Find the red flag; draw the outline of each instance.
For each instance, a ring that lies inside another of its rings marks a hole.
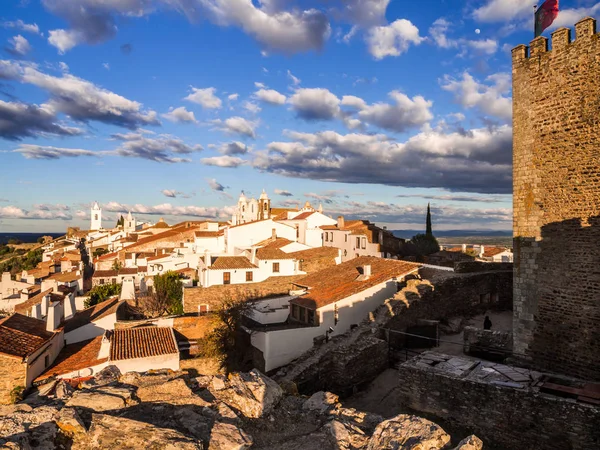
[[[537,10],[535,14],[535,37],[540,36],[544,30],[548,28],[554,21],[558,15],[559,11],[559,0],[546,0]]]

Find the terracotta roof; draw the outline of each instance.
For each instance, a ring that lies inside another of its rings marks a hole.
[[[73,372],[97,365],[107,361],[108,358],[97,359],[100,349],[103,336],[99,336],[93,339],[67,345],[62,349],[54,363],[42,374],[33,381],[37,382],[49,378]]]
[[[292,255],[284,252],[280,249],[267,246],[262,248],[257,249],[256,253],[256,257],[261,260],[290,260],[295,258]]]
[[[198,238],[207,238],[216,237],[224,235],[224,230],[220,230],[218,231],[196,231],[195,233],[195,237]]]
[[[26,301],[15,306],[15,311],[22,314],[26,314],[31,308],[33,306],[40,304],[45,296],[51,295],[51,301],[59,301],[63,299],[65,295],[59,294],[53,294],[53,289],[51,288],[37,294]]]
[[[66,323],[64,328],[65,332],[69,332],[88,324],[99,320],[107,316],[116,312],[121,303],[119,301],[118,297],[114,297],[103,302],[97,304],[82,311],[78,312],[70,319]]]
[[[197,276],[197,270],[193,268],[188,267],[188,268],[179,269],[174,271],[176,273],[181,274],[185,276],[193,276],[193,277]]]
[[[306,260],[315,258],[328,257],[335,258],[339,256],[339,249],[335,247],[315,247],[317,248],[312,248],[289,253],[287,253],[295,259],[302,259]]]
[[[363,256],[309,275],[294,282],[294,284],[309,288],[308,293],[291,301],[311,309],[316,309],[341,300],[370,288],[398,276],[406,275],[418,269],[421,265],[403,261]],[[361,268],[365,265],[371,265],[371,276],[363,281],[356,280],[362,273]]]
[[[132,268],[123,268],[119,269],[118,274],[121,275],[128,275],[137,274],[138,272],[138,268],[136,267]]]
[[[177,344],[172,328],[168,327],[151,327],[146,327],[127,329],[116,329],[112,332],[110,350],[110,361],[122,360],[142,358],[165,355],[178,354],[179,352]]]
[[[114,270],[96,270],[93,275],[93,278],[102,278],[115,277],[118,275],[118,271]]]
[[[45,321],[32,318],[17,313],[0,320],[0,353],[10,356],[24,358],[33,353],[47,343],[54,335],[54,333],[47,331]]]
[[[163,254],[161,255],[157,255],[149,257],[146,258],[147,261],[152,261],[161,259],[166,258],[168,258],[172,255],[168,254]]]
[[[274,216],[286,214],[286,218],[287,216],[287,212],[298,212],[298,208],[271,208],[270,211],[271,216]]]
[[[484,250],[483,257],[492,257],[507,251],[505,248],[487,247],[485,247]]]
[[[76,281],[82,278],[83,278],[83,276],[74,271],[75,272],[56,273],[49,277],[51,279],[55,280],[59,282],[63,282],[68,283]]]
[[[304,220],[311,216],[311,215],[315,214],[315,211],[306,211],[308,212],[304,212],[295,217],[289,220]]]
[[[117,252],[111,252],[113,253],[108,253],[96,258],[96,261],[101,261],[110,260],[115,258],[119,255],[118,254]]]
[[[266,239],[255,244],[256,247],[265,247],[267,246],[271,248],[281,248],[293,242],[293,241],[290,240],[285,238],[275,238],[269,237],[271,238]]]
[[[26,271],[28,276],[34,276],[34,278],[39,279],[48,277],[50,274],[49,268],[47,267],[42,267],[40,268],[32,269]]]
[[[147,272],[148,268],[147,266],[139,266],[137,267],[138,273],[143,273]]]
[[[251,263],[246,257],[240,256],[218,256],[211,258],[211,265],[210,269],[217,270],[240,269],[253,269],[258,267]]]

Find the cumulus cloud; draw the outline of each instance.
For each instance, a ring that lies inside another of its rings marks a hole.
[[[234,101],[238,100],[239,96],[239,94],[237,93],[232,94],[228,95],[228,100],[233,101]]]
[[[473,14],[475,19],[482,22],[502,22],[525,16],[525,15],[532,14],[533,9],[532,8],[536,3],[535,1],[511,0],[489,0],[486,4],[476,9]]]
[[[369,27],[385,23],[385,16],[387,8],[391,0],[347,0],[343,2],[343,6],[333,7],[333,14],[338,20],[357,25],[360,27]]]
[[[227,168],[233,168],[238,167],[245,164],[247,162],[241,158],[227,155],[219,156],[205,158],[201,159],[201,161],[204,165],[220,167]]]
[[[455,79],[446,75],[441,83],[442,88],[447,91],[452,92],[455,96],[455,100],[466,108],[476,108],[485,114],[507,121],[511,119],[512,115],[512,101],[509,95],[511,88],[511,81],[510,74],[506,73],[499,73],[491,75],[486,78],[488,84],[480,83],[471,75],[467,72],[463,72],[462,79]]]
[[[277,195],[288,197],[294,196],[293,195],[290,191],[278,189],[275,189],[274,192]]]
[[[45,74],[30,66],[26,66],[18,78],[21,82],[35,85],[47,91],[51,95],[47,105],[49,109],[69,115],[73,119],[85,122],[97,121],[129,128],[136,128],[143,125],[160,125],[155,112],[151,110],[143,111],[141,103],[128,99],[115,93],[97,86],[89,81],[64,73],[61,78]]]
[[[419,35],[419,29],[408,20],[404,19],[399,19],[386,26],[377,26],[370,29],[366,37],[366,41],[370,53],[377,61],[389,56],[398,56],[407,51],[411,45],[418,45],[425,39]]]
[[[368,183],[410,187],[444,188],[453,191],[492,193],[511,193],[512,157],[512,130],[508,125],[496,128],[475,129],[447,134],[433,130],[424,131],[401,143],[395,141],[384,135],[351,134],[341,135],[332,131],[313,133],[288,133],[292,140],[288,142],[271,142],[266,150],[257,152],[253,164],[259,170],[287,176],[348,183]]]
[[[58,52],[62,55],[85,40],[85,34],[81,32],[77,31],[60,29],[50,30],[48,40],[49,44],[57,48]]]
[[[367,103],[362,99],[358,97],[350,95],[351,96],[343,96],[342,98],[341,105],[350,107],[351,108],[359,109],[363,109],[367,107]]]
[[[61,209],[38,209],[34,208],[30,210],[26,210],[15,206],[7,206],[5,207],[0,207],[0,218],[7,219],[26,219],[49,220],[70,220],[74,217],[67,210]],[[51,206],[49,205],[41,205],[44,206]]]
[[[169,108],[169,112],[161,115],[166,119],[177,123],[198,123],[193,112],[189,111],[183,106],[176,108]]]
[[[397,91],[393,91],[389,93],[390,98],[394,100],[396,104],[378,103],[364,107],[358,114],[359,118],[363,121],[387,130],[399,132],[403,132],[411,128],[422,126],[430,121],[434,117],[431,112],[432,102],[427,100],[421,96],[416,96],[411,99],[406,95]],[[357,103],[354,99],[353,103]]]
[[[119,135],[112,135],[117,139],[125,140],[116,150],[111,153],[121,156],[146,159],[157,162],[177,163],[184,162],[191,162],[190,158],[183,158],[173,155],[187,155],[204,150],[201,145],[189,145],[178,139],[168,135],[161,135],[155,138],[150,138],[140,135],[133,135],[129,136]]]
[[[134,214],[168,216],[184,216],[206,218],[220,218],[231,217],[235,212],[235,207],[226,207],[222,208],[214,207],[182,206],[174,206],[168,203],[152,206],[140,204],[129,205],[113,201],[103,205],[103,210],[110,212],[117,212],[130,211]]]
[[[243,143],[238,141],[234,141],[234,142],[222,144],[219,148],[219,153],[226,155],[242,155],[248,153],[248,146]]]
[[[32,50],[31,46],[27,39],[20,35],[18,35],[13,37],[8,40],[10,47],[6,48],[8,52],[16,56],[24,56]]]
[[[247,101],[243,104],[244,109],[245,109],[251,113],[256,114],[261,111],[261,109],[259,105],[253,102]]]
[[[206,109],[219,109],[222,105],[222,100],[215,95],[216,88],[212,87],[202,89],[191,86],[191,93],[183,99],[200,105]]]
[[[36,23],[30,24],[25,23],[23,20],[19,19],[15,21],[6,21],[1,24],[5,28],[17,29],[18,30],[35,34],[41,34],[38,26]]]
[[[473,40],[469,40],[464,38],[456,39],[448,37],[448,31],[451,25],[446,19],[442,18],[436,20],[430,28],[429,32],[435,45],[444,49],[456,49],[460,51],[459,56],[465,56],[472,53],[476,55],[492,55],[496,53],[499,46],[497,41],[493,39]]]
[[[292,110],[296,112],[297,116],[306,120],[330,120],[338,117],[340,110],[340,99],[327,89],[321,88],[303,88],[298,90],[290,97],[289,102],[291,104]]]
[[[60,124],[53,110],[46,105],[41,106],[16,102],[7,102],[0,100],[0,137],[10,140],[20,140],[26,137],[36,137],[44,135],[71,136],[83,134],[81,129]]]
[[[21,144],[18,148],[13,151],[16,153],[21,153],[26,159],[35,159],[54,160],[66,157],[72,157],[89,156],[93,157],[100,156],[102,153],[81,149],[61,148],[57,147],[28,144]]]
[[[227,133],[232,134],[237,134],[243,136],[249,137],[254,139],[256,136],[255,130],[259,122],[254,121],[250,121],[244,118],[238,116],[234,116],[225,120],[218,119],[211,122],[217,128]]]
[[[286,101],[286,96],[273,89],[260,89],[254,94],[256,98],[264,102],[275,105],[283,105]]]
[[[219,192],[224,192],[226,188],[226,187],[219,183],[216,179],[212,178],[208,178],[210,179],[207,179],[207,183],[211,189],[211,190]]]

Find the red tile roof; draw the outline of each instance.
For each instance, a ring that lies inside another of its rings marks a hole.
[[[151,327],[146,327],[127,329],[115,329],[112,333],[110,351],[110,361],[143,358],[165,355],[178,354],[179,352],[173,329],[169,327]]]
[[[24,358],[33,353],[47,343],[55,334],[47,331],[45,321],[32,318],[17,313],[0,320],[0,354],[16,357]]]
[[[507,251],[505,248],[487,247],[485,247],[484,250],[483,257],[492,257]]]
[[[195,233],[195,237],[198,238],[207,238],[216,237],[224,235],[224,230],[220,230],[218,231],[196,231]]]
[[[291,219],[292,220],[304,220],[311,216],[311,215],[315,214],[315,211],[306,211],[308,212],[304,212]]]
[[[31,307],[42,303],[43,298],[49,295],[51,296],[50,301],[60,301],[64,299],[64,295],[60,293],[53,293],[53,289],[51,288],[39,293],[22,303],[15,305],[15,312],[27,315],[28,311],[30,311]]]
[[[271,238],[258,243],[257,246],[262,248],[258,248],[256,252],[256,258],[263,260],[283,260],[294,259],[293,256],[282,251],[281,248],[293,242],[284,238],[277,238],[275,239]]]
[[[103,336],[99,336],[93,339],[67,345],[63,348],[52,366],[51,366],[42,374],[33,381],[37,382],[49,378],[88,368],[106,362],[108,358],[97,359],[100,349]]]
[[[417,270],[420,266],[419,264],[402,261],[373,257],[363,256],[320,271],[295,281],[294,284],[309,288],[308,293],[291,301],[311,309],[316,309],[341,300],[387,281],[395,277],[406,275]],[[362,273],[361,268],[365,265],[371,265],[371,276],[363,281],[356,280]]]
[[[118,275],[118,271],[114,270],[96,270],[95,272],[94,270],[93,278],[104,278],[115,277]]]
[[[123,268],[119,269],[118,274],[121,275],[134,275],[138,273],[138,268],[136,267],[132,268]]]
[[[211,258],[212,263],[210,269],[217,270],[242,269],[253,269],[258,267],[251,263],[246,257],[238,256],[218,256]]]
[[[97,304],[77,313],[70,319],[66,323],[64,329],[66,333],[74,330],[83,326],[101,319],[117,312],[117,310],[121,304],[119,301],[118,296]]]
[[[316,247],[289,253],[288,255],[292,256],[295,259],[301,259],[306,260],[315,258],[328,257],[335,258],[339,256],[339,249],[335,247]]]
[[[50,276],[49,278],[55,280],[59,282],[70,283],[78,280],[83,278],[83,275],[79,274],[78,275],[76,271],[71,272],[57,273]]]

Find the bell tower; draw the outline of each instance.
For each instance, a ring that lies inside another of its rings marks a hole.
[[[258,220],[262,220],[269,219],[270,217],[271,202],[266,193],[264,188],[259,199],[259,209]]]
[[[96,201],[94,203],[91,209],[91,217],[90,230],[100,230],[102,227],[102,210]]]

